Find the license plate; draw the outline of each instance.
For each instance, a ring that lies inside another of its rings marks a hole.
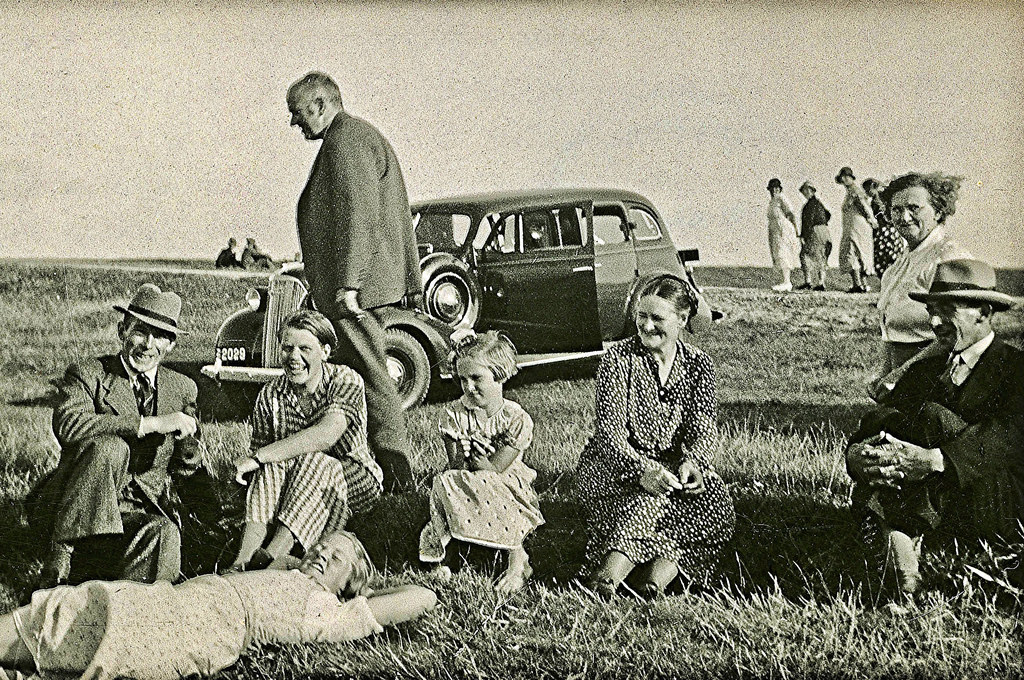
[[[216,352],[217,360],[222,363],[233,362],[244,362],[246,359],[246,347],[217,347]]]

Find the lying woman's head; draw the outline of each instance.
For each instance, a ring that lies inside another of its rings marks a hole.
[[[366,592],[369,583],[375,572],[373,565],[363,545],[355,535],[347,531],[339,530],[326,535],[310,548],[300,565],[299,570],[310,576],[330,592],[336,593],[339,597],[351,598]]]

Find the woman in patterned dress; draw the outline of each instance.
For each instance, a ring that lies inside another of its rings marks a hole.
[[[247,493],[245,525],[238,554],[229,569],[261,569],[292,550],[296,541],[307,551],[324,533],[344,528],[350,516],[369,510],[382,493],[382,471],[368,451],[366,436],[366,405],[362,378],[348,366],[326,363],[337,342],[331,322],[319,312],[303,309],[285,318],[279,334],[284,373],[263,387],[254,406],[251,455],[236,461],[236,479],[244,485],[247,474],[257,473]],[[275,528],[267,545],[263,547],[272,524]]]
[[[641,295],[636,312],[637,335],[613,346],[603,357],[597,374],[595,432],[582,454],[577,473],[577,493],[588,517],[587,571],[589,587],[608,598],[635,569],[640,595],[653,596],[662,592],[678,575],[688,582],[706,582],[726,541],[731,537],[735,521],[733,504],[725,484],[712,465],[717,433],[717,406],[715,373],[711,359],[699,349],[681,341],[678,335],[697,306],[697,293],[681,281],[666,279],[653,282]]]
[[[871,208],[876,221],[876,226],[873,232],[873,257],[876,273],[881,278],[886,270],[906,249],[907,245],[900,233],[889,218],[887,209],[879,194],[885,187],[877,180],[873,178],[867,178],[862,185],[869,199]]]

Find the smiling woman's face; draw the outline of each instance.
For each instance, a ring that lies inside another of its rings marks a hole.
[[[893,224],[906,240],[912,249],[918,245],[935,229],[938,224],[939,215],[932,206],[930,194],[926,188],[921,186],[911,186],[896,193],[892,198],[890,204],[890,218]]]
[[[348,537],[342,534],[329,534],[313,546],[307,553],[300,565],[299,570],[311,577],[320,584],[329,592],[338,593],[346,587],[352,575],[357,556],[354,544]]]
[[[681,330],[685,325],[686,320],[682,318],[670,302],[656,295],[646,295],[639,300],[636,313],[636,326],[641,342],[646,349],[653,351],[664,351],[678,340]]]

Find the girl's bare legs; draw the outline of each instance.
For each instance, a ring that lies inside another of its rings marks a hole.
[[[266,524],[253,522],[247,522],[244,527],[237,556],[230,566],[231,569],[238,569],[243,568],[262,545],[268,533],[268,528]]]
[[[520,547],[509,551],[508,566],[495,585],[495,590],[501,594],[509,594],[521,589],[532,574],[532,568],[529,562],[529,558],[524,548]]]
[[[29,672],[34,671],[34,661],[29,650],[25,645],[17,631],[14,621],[13,612],[0,616],[0,667],[8,669]],[[30,613],[28,607],[24,607],[19,610],[23,617],[28,617]]]

